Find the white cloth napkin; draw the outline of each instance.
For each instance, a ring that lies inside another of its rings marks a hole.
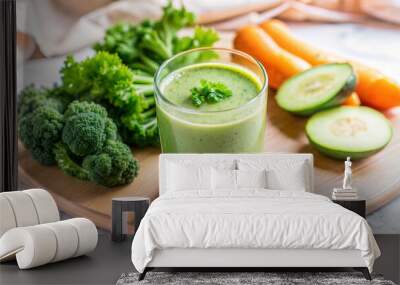
[[[94,11],[81,17],[66,12],[60,7],[50,0],[19,0],[17,3],[17,30],[30,36],[32,41],[38,46],[42,54],[47,57],[62,55],[76,51],[88,46],[101,39],[106,28],[113,23],[120,19],[134,22],[138,22],[144,18],[155,18],[159,16],[161,11],[160,8],[164,2],[160,0],[133,0],[118,1],[114,2],[107,6]],[[31,48],[23,56],[28,59],[33,52]]]
[[[47,57],[62,55],[74,52],[88,46],[101,39],[106,28],[117,21],[123,21],[138,22],[145,18],[158,18],[161,13],[161,8],[167,0],[128,0],[112,1],[107,5],[82,16],[78,13],[74,14],[67,10],[58,2],[68,0],[18,0],[17,5],[17,30],[27,35],[30,42],[24,45],[19,44],[19,50],[20,58],[30,58],[35,50],[40,50],[41,54]],[[197,14],[200,23],[207,23],[220,30],[234,30],[245,24],[258,23],[270,18],[277,17],[298,21],[353,22],[361,22],[365,16],[331,9],[338,8],[345,10],[351,10],[341,6],[342,1],[335,0],[325,1],[315,0],[305,1],[283,0],[205,0],[201,1],[189,0],[174,0],[175,5],[183,5]],[[375,16],[385,20],[400,23],[400,0],[350,0],[345,3],[352,2],[356,6]],[[84,2],[89,6],[91,0]]]

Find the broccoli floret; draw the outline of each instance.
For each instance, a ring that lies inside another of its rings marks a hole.
[[[56,110],[47,106],[48,107],[38,107],[35,111],[22,116],[19,122],[19,137],[28,150],[30,150],[33,158],[41,163],[45,165],[51,165],[55,164],[55,160],[53,152],[54,144],[60,140],[63,126],[64,123],[62,114]]]
[[[106,137],[104,130],[105,130],[105,119],[99,115],[95,113],[83,113],[78,115],[73,116],[67,119],[65,126],[63,130],[62,137],[63,142],[66,143],[73,153],[79,156],[84,156],[101,150],[104,144]]]
[[[71,158],[71,154],[68,153],[68,149],[66,145],[61,142],[57,142],[59,143],[56,143],[53,150],[57,164],[63,172],[71,176],[78,178],[82,180],[87,180],[89,179],[87,170],[86,170]]]
[[[46,92],[43,90],[37,89],[32,85],[30,85],[22,90],[19,96],[19,98],[17,108],[17,113],[19,118],[31,112],[41,106],[45,105],[46,97]]]
[[[49,91],[38,90],[31,87],[25,90],[20,108],[21,115],[19,121],[19,137],[31,154],[34,159],[45,165],[52,165],[56,163],[66,174],[84,180],[91,180],[108,187],[129,183],[137,176],[138,168],[138,163],[133,157],[128,147],[119,140],[116,124],[109,118],[105,108],[93,102],[75,101],[70,104],[64,114],[60,113],[49,101],[49,97],[64,105],[64,101],[57,99],[61,91],[53,89]],[[82,167],[85,160],[85,163],[86,167]]]
[[[105,128],[104,130],[106,139],[113,140],[120,140],[120,136],[119,136],[117,127],[113,120],[109,118],[108,117],[105,121]]]
[[[54,145],[53,151],[58,165],[66,174],[85,180],[90,180],[102,185],[110,187],[125,184],[130,182],[136,177],[138,168],[137,162],[133,157],[128,146],[118,141],[117,128],[113,121],[109,118],[105,108],[93,102],[77,101],[73,101],[68,107],[64,114],[65,125],[62,132],[61,141]]]
[[[42,88],[40,89],[36,88],[32,85],[29,85],[22,90],[19,97],[17,108],[17,112],[18,118],[33,112],[40,107],[47,107],[52,108],[56,110],[61,113],[63,113],[67,104],[70,102],[69,98],[62,96],[62,92],[59,86],[51,89],[46,89]]]
[[[64,114],[64,118],[67,119],[75,115],[83,113],[94,113],[98,114],[102,117],[107,117],[107,111],[105,108],[98,104],[90,102],[84,101],[78,101],[76,100],[71,103],[68,107]]]
[[[72,102],[65,113],[65,126],[62,133],[62,141],[68,146],[72,153],[78,156],[84,156],[98,152],[102,149],[107,139],[116,140],[117,138],[117,127],[107,116],[106,110],[101,106],[94,103],[82,102]]]
[[[102,151],[96,154],[87,156],[83,162],[83,166],[88,172],[91,180],[97,183],[108,187],[112,187],[129,183],[138,175],[139,167],[138,161],[133,157],[129,148],[121,142],[108,140]]]

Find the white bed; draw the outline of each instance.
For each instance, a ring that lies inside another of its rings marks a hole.
[[[366,278],[370,278],[374,260],[381,254],[366,220],[320,195],[313,194],[313,156],[308,154],[162,154],[160,158],[159,187],[160,197],[153,202],[141,223],[135,235],[132,246],[132,261],[137,270],[142,273],[141,279],[149,269],[156,267],[344,267],[361,268]],[[265,187],[253,187],[237,188],[240,184],[253,186],[255,179],[265,171],[266,183]],[[233,188],[219,178],[221,174],[234,173],[237,185]],[[254,176],[252,180],[243,182],[239,181],[239,175]],[[208,176],[210,167],[212,172],[212,183],[208,184]],[[197,169],[195,175],[191,177],[190,169]]]

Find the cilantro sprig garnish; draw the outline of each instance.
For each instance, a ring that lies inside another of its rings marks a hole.
[[[200,82],[200,87],[195,87],[191,89],[191,99],[194,106],[199,107],[203,104],[206,103],[210,104],[217,103],[227,98],[232,96],[232,91],[224,84],[220,82],[213,82],[202,79]]]

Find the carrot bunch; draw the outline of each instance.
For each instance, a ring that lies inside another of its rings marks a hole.
[[[258,26],[252,25],[244,27],[237,32],[234,42],[234,47],[255,56],[266,68],[269,78],[271,87],[277,88],[288,78],[313,66],[330,63],[339,62],[347,62],[351,64],[355,71],[357,78],[356,93],[354,93],[342,104],[347,105],[357,106],[361,103],[380,110],[385,110],[394,107],[400,106],[400,84],[378,71],[361,63],[343,58],[312,46],[294,36],[283,22],[276,20],[269,20]]]

